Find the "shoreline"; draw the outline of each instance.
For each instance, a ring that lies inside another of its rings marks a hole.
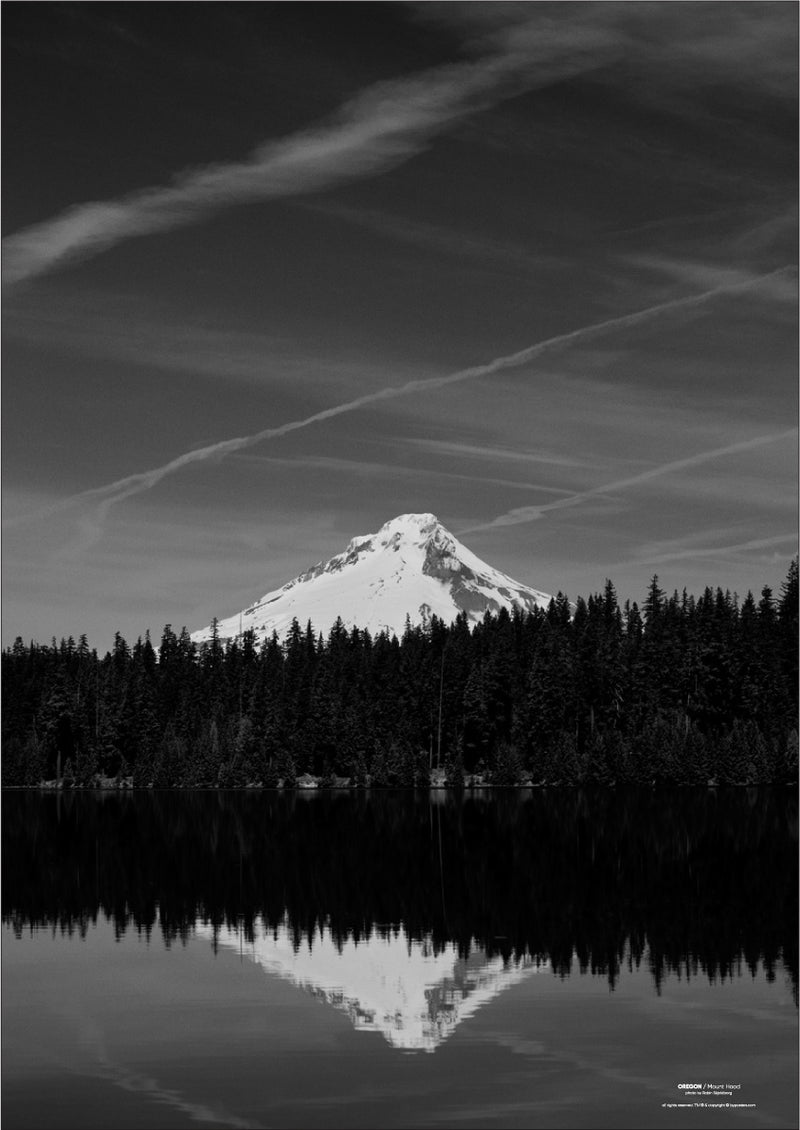
[[[251,793],[262,792],[310,795],[320,793],[427,792],[462,794],[468,792],[502,791],[565,790],[669,789],[696,790],[782,788],[796,789],[795,785],[784,782],[721,782],[710,780],[704,783],[651,782],[647,783],[617,782],[586,782],[575,784],[556,782],[523,782],[512,784],[498,784],[487,781],[465,782],[462,786],[445,782],[414,785],[358,785],[346,783],[326,784],[322,783],[268,786],[257,783],[241,786],[211,786],[177,785],[172,786],[134,785],[127,780],[80,785],[46,782],[35,785],[1,785],[0,790],[7,792],[72,793],[91,793],[218,792]]]

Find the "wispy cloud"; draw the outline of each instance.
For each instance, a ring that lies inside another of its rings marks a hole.
[[[400,386],[386,387],[320,411],[304,418],[261,430],[249,435],[221,441],[186,452],[162,465],[77,494],[30,518],[38,518],[83,502],[97,502],[94,513],[82,519],[83,549],[95,543],[112,508],[126,499],[150,490],[165,478],[191,465],[221,458],[252,446],[358,410],[367,406],[487,376],[531,362],[550,352],[627,328],[632,328],[655,319],[696,308],[720,296],[756,286],[771,285],[776,277],[796,271],[794,267],[785,267],[772,272],[682,298],[675,299],[548,338],[513,354],[499,357],[487,363],[437,377],[409,381]],[[502,516],[488,525],[504,525],[536,519],[546,510],[576,503],[586,497],[616,489],[725,453],[729,449],[718,449],[623,480],[587,491],[544,507],[519,509]],[[752,446],[779,438],[775,436],[746,442],[744,446]],[[730,450],[739,449],[740,445],[731,445]]]
[[[570,457],[541,452],[530,452],[490,446],[474,445],[450,441],[415,438],[410,438],[404,443],[438,454],[501,461],[506,460],[516,462],[542,464],[563,467],[588,467],[587,463]]]
[[[627,267],[632,267],[637,288],[641,287],[641,276],[643,271],[652,275],[656,284],[664,288],[663,293],[668,294],[676,286],[682,290],[695,288],[704,289],[723,287],[748,289],[748,281],[759,270],[695,259],[677,258],[673,255],[652,253],[621,256],[621,262]],[[797,285],[796,272],[786,271],[777,271],[763,281],[758,293],[760,297],[770,302],[790,303],[794,311],[797,299]]]
[[[534,521],[553,511],[575,506],[595,497],[602,496],[700,465],[719,458],[776,443],[784,439],[797,437],[799,429],[793,428],[779,432],[755,437],[751,439],[719,447],[665,463],[634,475],[592,487],[551,503],[536,507],[531,506],[512,509],[488,523],[473,526],[459,533],[468,533]]]
[[[663,101],[665,87],[695,114],[702,112],[694,94],[718,80],[795,98],[796,52],[796,12],[791,5],[770,5],[772,19],[763,19],[758,5],[693,5],[699,16],[689,21],[673,5],[580,5],[578,17],[540,5],[421,5],[420,18],[443,20],[461,37],[470,59],[370,86],[343,104],[331,118],[282,139],[264,141],[242,159],[178,171],[170,183],[141,188],[119,198],[82,203],[4,239],[3,283],[10,286],[76,260],[96,255],[122,241],[199,222],[210,214],[240,203],[304,195],[382,173],[422,152],[439,133],[471,114],[520,93],[605,67],[605,81],[614,81],[608,63],[623,54],[642,95]]]
[[[737,256],[769,253],[791,244],[797,246],[798,212],[797,203],[793,201],[790,205],[777,211],[765,219],[761,219],[747,226],[743,231],[731,239],[731,248]]]
[[[327,456],[278,457],[248,452],[237,456],[236,458],[292,469],[306,469],[355,475],[374,479],[381,475],[396,481],[398,476],[413,478],[422,478],[429,482],[434,475],[428,467],[354,460]],[[436,470],[435,478],[483,484],[548,494],[565,495],[570,493],[568,489],[524,481],[467,474],[461,472]]]
[[[640,565],[655,565],[673,561],[703,557],[724,558],[731,554],[755,551],[785,545],[797,546],[798,536],[796,532],[719,546],[708,546],[680,549],[636,558],[631,564]]]
[[[252,1130],[257,1124],[219,1107],[214,1107],[189,1099],[176,1089],[166,1087],[153,1077],[140,1073],[112,1060],[107,1054],[102,1036],[98,1034],[94,1036],[96,1061],[95,1072],[97,1076],[124,1091],[140,1095],[151,1102],[175,1111],[196,1123],[213,1125],[219,1127],[229,1127],[233,1130]]]
[[[614,228],[603,233],[603,238],[613,238],[639,234],[650,231],[658,231],[666,229],[673,235],[675,229],[699,227],[704,227],[719,220],[726,220],[754,214],[757,208],[762,208],[763,204],[756,205],[749,201],[749,203],[699,212],[675,214],[659,217],[630,226]]]
[[[431,139],[458,119],[514,95],[599,65],[616,42],[612,34],[600,28],[582,27],[573,22],[551,23],[530,19],[494,32],[483,41],[484,52],[477,59],[440,66],[410,77],[374,84],[345,103],[329,121],[279,140],[261,144],[243,161],[214,164],[177,173],[171,184],[137,190],[121,198],[78,205],[51,219],[9,236],[3,242],[3,284],[10,285],[38,276],[64,263],[93,256],[126,239],[197,223],[210,214],[234,204],[307,194],[356,179],[374,176],[407,160],[424,149]]]
[[[721,286],[735,286],[746,282],[751,274],[740,267],[728,266],[721,266],[717,264],[680,259],[664,255],[646,254],[624,256],[623,261],[640,272],[644,270],[685,287],[699,286],[705,288]]]
[[[493,267],[507,269],[527,275],[535,273],[538,277],[543,270],[563,268],[562,257],[526,249],[518,243],[511,243],[495,238],[394,214],[371,208],[357,208],[336,202],[302,203],[306,208],[386,238],[420,247],[427,251],[471,260],[484,269]]]
[[[90,291],[75,298],[48,295],[18,295],[5,304],[3,328],[5,339],[68,350],[83,356],[105,358],[140,367],[155,368],[161,372],[261,384],[274,380],[285,386],[303,380],[305,389],[310,385],[353,389],[375,381],[381,371],[378,362],[362,350],[339,348],[327,343],[323,350],[307,340],[298,341],[287,333],[255,332],[188,319],[170,321],[152,302]],[[403,363],[396,358],[392,365],[402,369]],[[406,362],[405,369],[411,374],[411,364]]]

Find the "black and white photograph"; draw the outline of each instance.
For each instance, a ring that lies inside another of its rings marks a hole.
[[[791,0],[366,0],[362,2],[2,0],[2,887],[2,1130],[405,1130],[791,1130],[798,1125],[798,101],[800,5]]]

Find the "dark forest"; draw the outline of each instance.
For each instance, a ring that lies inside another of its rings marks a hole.
[[[779,595],[764,587],[758,600],[708,588],[700,597],[663,593],[654,576],[642,606],[628,602],[621,608],[610,580],[602,593],[572,603],[562,593],[536,613],[488,615],[472,629],[463,615],[450,626],[439,621],[406,630],[400,639],[334,625],[326,640],[295,621],[283,644],[274,637],[258,647],[251,632],[226,642],[216,637],[200,647],[168,624],[156,649],[148,636],[131,646],[117,633],[112,650],[101,658],[84,637],[43,645],[18,641],[2,654],[4,786],[36,786],[48,781],[69,787],[116,783],[144,787],[291,787],[305,773],[324,784],[377,787],[476,784],[783,784],[797,781],[797,684],[798,570],[795,558]]]

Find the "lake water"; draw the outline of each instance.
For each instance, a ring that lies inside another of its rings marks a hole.
[[[278,794],[268,793],[3,794],[2,1109],[4,1130],[26,1127],[591,1127],[791,1127],[797,1125],[797,799],[791,790],[631,791],[546,790],[471,793]],[[678,1084],[704,1084],[700,1094]]]

